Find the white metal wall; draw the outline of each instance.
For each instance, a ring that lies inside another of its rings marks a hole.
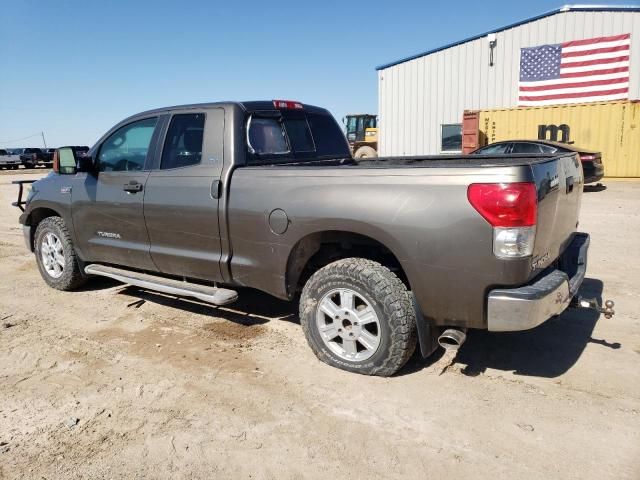
[[[630,66],[630,99],[640,99],[640,12],[593,12],[567,11],[534,21],[497,33],[497,45],[494,51],[494,66],[489,68],[489,45],[485,37],[378,71],[378,90],[380,141],[380,155],[415,155],[440,153],[441,124],[461,123],[464,109],[512,108],[517,106],[520,48],[595,37],[631,33]]]

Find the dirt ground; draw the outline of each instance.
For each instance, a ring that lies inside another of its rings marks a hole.
[[[9,205],[17,191],[10,181],[28,174],[15,175],[0,175],[0,479],[200,478],[293,479],[304,478],[485,478],[640,479],[640,182],[606,182],[607,189],[584,192],[581,229],[592,234],[589,270],[584,290],[616,302],[616,316],[610,321],[586,311],[570,311],[532,331],[510,334],[472,332],[450,368],[441,373],[446,363],[441,355],[425,361],[416,357],[393,379],[363,377],[337,370],[317,361],[306,344],[296,316],[296,307],[253,291],[241,291],[241,300],[226,309],[158,294],[97,279],[80,292],[64,293],[47,288],[40,278],[32,255],[26,252],[17,220],[19,211]]]

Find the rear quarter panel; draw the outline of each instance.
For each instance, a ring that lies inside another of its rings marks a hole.
[[[518,285],[526,281],[531,273],[531,259],[498,261],[492,253],[492,228],[471,206],[467,199],[467,185],[476,182],[505,182],[532,181],[530,167],[456,168],[420,168],[290,167],[247,167],[234,170],[229,197],[229,235],[232,251],[231,270],[234,280],[241,284],[260,289],[282,298],[292,296],[286,285],[286,267],[292,248],[309,234],[325,231],[341,231],[357,233],[375,239],[389,248],[402,265],[422,310],[433,323],[483,328],[485,294],[488,287],[495,285]],[[283,235],[274,234],[269,227],[269,214],[276,209],[285,211],[291,223]]]

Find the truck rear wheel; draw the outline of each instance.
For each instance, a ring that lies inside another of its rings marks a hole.
[[[310,278],[304,287],[300,301],[300,319],[307,341],[318,358],[329,365],[352,372],[370,375],[389,376],[397,372],[413,354],[416,344],[415,314],[410,294],[400,279],[391,271],[377,262],[360,258],[347,258],[330,264],[319,270]]]
[[[70,235],[63,219],[59,217],[48,217],[40,222],[36,230],[34,242],[34,251],[39,270],[42,277],[48,285],[59,290],[69,291],[79,287],[86,282],[86,276],[82,274],[79,262],[72,243]]]
[[[358,148],[354,155],[354,158],[358,159],[365,158],[375,158],[378,156],[376,150],[373,148],[369,146],[360,146],[362,147]]]

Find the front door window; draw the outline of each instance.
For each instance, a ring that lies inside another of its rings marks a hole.
[[[99,171],[111,172],[122,171],[139,171],[144,169],[145,162],[157,120],[157,118],[149,118],[126,125],[117,130],[105,140],[100,149],[97,160],[98,167]]]

